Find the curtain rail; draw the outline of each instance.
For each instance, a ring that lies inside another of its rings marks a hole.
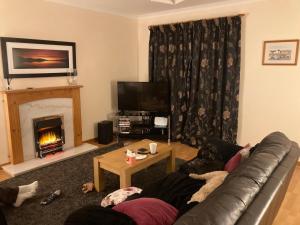
[[[149,29],[153,27],[159,26],[170,25],[174,25],[182,23],[186,23],[190,22],[199,21],[196,19],[192,20],[177,22],[173,23],[159,24],[148,26],[148,30]],[[206,18],[202,18],[198,20],[201,20],[214,19],[226,17],[231,17],[238,16],[243,17],[247,15],[247,13],[242,13],[244,14],[237,14],[225,16],[216,17]]]

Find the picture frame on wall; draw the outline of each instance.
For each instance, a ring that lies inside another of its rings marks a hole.
[[[299,40],[295,39],[293,40],[282,40],[266,41],[264,42],[263,51],[263,57],[262,64],[265,65],[297,65],[298,59],[299,44]]]
[[[66,76],[73,72],[76,68],[76,43],[74,42],[51,41],[47,40],[25,39],[21,38],[1,37],[0,39],[1,43],[2,59],[4,78],[9,79],[15,78],[44,77]]]

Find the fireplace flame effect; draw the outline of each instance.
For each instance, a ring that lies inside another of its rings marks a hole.
[[[39,142],[41,146],[50,144],[55,143],[61,139],[53,132],[51,131],[46,133],[45,133],[40,137]]]

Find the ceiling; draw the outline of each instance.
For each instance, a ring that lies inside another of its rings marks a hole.
[[[254,1],[258,0],[186,0],[175,5],[165,4],[157,2],[152,2],[149,0],[45,0],[47,1],[59,3],[73,6],[102,12],[106,12],[114,14],[132,17],[139,17],[154,14],[181,10],[189,8],[202,7],[219,4],[240,3]]]

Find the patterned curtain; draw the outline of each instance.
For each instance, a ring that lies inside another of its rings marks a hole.
[[[149,79],[153,82],[168,82],[170,86],[171,104],[171,114],[172,118],[171,123],[173,140],[180,140],[194,146],[201,146],[208,136],[215,136],[232,143],[236,142],[238,119],[238,101],[240,74],[240,50],[241,28],[241,17],[231,17],[157,26],[150,27],[149,58]]]

